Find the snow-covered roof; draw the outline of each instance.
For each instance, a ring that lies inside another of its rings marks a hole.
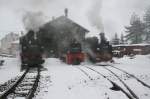
[[[59,27],[62,26],[66,25],[67,24],[69,26],[73,26],[71,25],[76,26],[86,32],[88,32],[90,31],[86,29],[82,26],[78,24],[72,20],[67,17],[63,16],[61,16],[45,24],[43,27],[49,27],[50,25]]]

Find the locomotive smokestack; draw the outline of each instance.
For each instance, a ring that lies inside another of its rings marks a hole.
[[[102,32],[98,35],[100,35],[101,43],[105,42],[106,41],[105,34],[106,33]]]
[[[65,13],[65,17],[68,17],[68,8],[65,8],[64,13]]]

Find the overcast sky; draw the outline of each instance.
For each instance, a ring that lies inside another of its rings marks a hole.
[[[23,19],[23,16],[26,11],[37,12],[42,12],[45,17],[45,22],[52,19],[53,16],[57,17],[63,15],[64,15],[64,9],[67,8],[69,9],[69,18],[73,20],[83,26],[89,30],[90,30],[90,34],[88,35],[97,35],[99,32],[104,30],[106,34],[108,37],[112,37],[116,31],[119,35],[121,32],[124,33],[124,26],[128,25],[132,13],[135,12],[141,16],[144,14],[145,10],[149,5],[150,7],[150,1],[148,0],[0,0],[0,38],[1,38],[6,34],[11,31],[15,32],[24,31],[25,29],[22,19]],[[94,21],[95,18],[98,21]],[[100,25],[98,26],[95,25]]]

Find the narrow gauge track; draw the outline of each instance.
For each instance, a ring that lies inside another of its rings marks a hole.
[[[101,76],[106,79],[111,83],[113,87],[109,89],[115,90],[118,91],[119,91],[119,90],[123,93],[130,99],[135,99],[135,97],[134,97],[127,92],[116,83],[108,78],[108,77],[104,75],[92,68],[85,66],[82,67],[86,67],[86,68],[91,70],[95,72]],[[82,72],[91,80],[93,79],[86,71],[78,67],[75,67],[78,69]],[[137,97],[136,99],[138,99]]]
[[[103,68],[107,70],[112,73],[115,77],[117,77],[120,82],[125,86],[130,93],[131,95],[132,93],[132,95],[135,99],[139,99],[139,97],[134,93],[135,92],[130,89],[132,88],[129,88],[129,87],[118,75],[109,69],[104,66]]]
[[[144,86],[148,88],[150,88],[150,85],[146,84],[146,83],[135,76],[136,75],[131,74],[124,70],[111,65],[109,65],[109,66],[118,70],[122,72],[135,79],[139,82]]]
[[[32,99],[36,90],[37,86],[38,88],[38,84],[40,77],[40,68],[33,68],[35,69],[31,68],[28,68],[18,80],[7,90],[0,96],[0,99],[12,99],[21,97],[22,98],[28,99]]]

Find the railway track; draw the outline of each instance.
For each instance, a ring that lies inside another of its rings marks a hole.
[[[34,97],[34,93],[35,93],[37,86],[38,88],[38,84],[40,77],[40,68],[28,68],[18,80],[12,84],[12,86],[8,89],[4,91],[0,97],[0,99],[12,99],[17,98],[32,99]]]
[[[147,84],[143,81],[136,77],[135,75],[131,74],[124,70],[116,67],[115,66],[111,66],[111,64],[109,67],[116,69],[122,72],[135,79],[139,82],[144,86],[150,89],[150,85]]]
[[[133,93],[133,92],[128,91],[131,93],[126,92],[122,87],[110,79],[106,76],[94,69],[90,67],[84,66],[82,67],[84,67],[92,71],[93,71],[99,75],[106,79],[111,83],[113,87],[109,88],[112,90],[116,91],[120,91],[127,96],[128,99],[139,99],[139,98],[134,96]],[[91,80],[94,79],[88,74],[90,73],[85,72],[87,71],[82,69],[79,67],[75,67],[78,69],[82,72]],[[131,90],[130,88],[129,90]]]
[[[133,90],[131,90],[131,89],[119,76],[115,73],[109,69],[105,67],[102,68],[104,68],[110,72],[116,77],[117,77],[120,82],[125,86],[130,93],[135,99],[139,99],[139,97],[135,94]]]
[[[149,99],[148,97],[150,94],[149,85],[148,85],[144,82],[132,74],[128,73],[128,72],[114,66],[110,65],[106,66],[102,66],[100,67],[108,71],[116,77],[126,88],[135,99]],[[142,90],[141,92],[138,90]],[[122,77],[124,78],[121,78]]]
[[[130,77],[134,78],[136,80],[144,86],[150,89],[150,85],[147,84],[143,81],[134,75],[124,70],[119,68],[112,65],[103,65],[105,66],[113,68],[120,71],[124,73]],[[99,66],[104,66],[102,65],[96,65]]]

